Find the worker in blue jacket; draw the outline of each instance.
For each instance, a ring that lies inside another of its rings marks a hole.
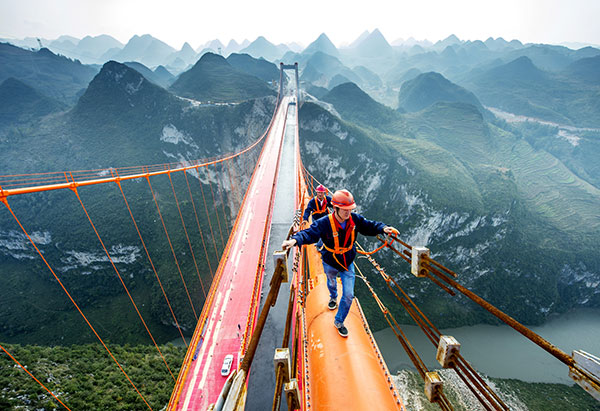
[[[355,271],[353,262],[357,252],[355,247],[356,233],[372,236],[384,233],[388,234],[397,233],[396,229],[381,222],[373,221],[367,219],[361,215],[351,212],[356,206],[352,194],[347,190],[339,190],[334,193],[331,202],[334,210],[332,214],[314,221],[308,229],[300,231],[282,243],[283,251],[295,245],[299,246],[316,243],[320,238],[323,242],[324,249],[322,256],[324,271],[327,276],[327,285],[331,296],[327,306],[331,310],[337,309],[337,290],[336,277],[340,276],[342,284],[342,296],[334,322],[339,334],[343,337],[348,337],[348,331],[343,322],[348,315],[354,296]]]
[[[308,203],[305,209],[303,216],[303,221],[308,221],[308,217],[312,215],[312,220],[313,222],[329,214],[328,207],[332,207],[331,201],[331,197],[326,195],[328,190],[322,185],[316,186],[316,196],[311,199]]]

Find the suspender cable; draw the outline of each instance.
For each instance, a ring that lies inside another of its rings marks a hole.
[[[193,197],[186,172],[184,175],[189,194],[190,198],[193,208],[196,221],[204,251],[206,259],[212,279],[214,278],[214,273],[212,269],[210,260],[205,243],[204,236],[202,230],[200,226],[199,220]]]
[[[114,356],[82,311],[49,264],[33,240],[23,226],[9,205],[7,200],[3,197],[2,201],[8,209],[15,220],[21,229],[53,275],[61,287],[82,317],[108,353],[140,397],[151,411],[152,408],[135,385],[128,375]]]
[[[28,370],[15,359],[0,343],[0,349],[1,349],[23,370],[28,374],[42,387],[53,397],[65,408],[70,411],[71,411],[69,407],[68,407],[51,391],[43,384]]]
[[[166,302],[182,339],[186,347],[188,346],[187,342],[182,332],[182,329],[178,322],[164,288],[156,269],[151,258],[136,221],[133,215],[128,202],[123,191],[120,181],[117,181],[117,184],[121,192],[126,205],[134,225],[144,249],[151,266]]]
[[[146,323],[127,287],[121,276],[119,271],[116,266],[97,230],[90,217],[79,195],[77,188],[73,188],[73,192],[74,192],[82,207],[84,212],[90,223],[98,239],[110,262],[121,283],[127,294],[134,308],[158,352],[168,370],[174,381],[176,380],[160,349]]]
[[[205,210],[209,227],[211,233],[211,237],[213,241],[213,244],[215,253],[215,257],[219,260],[219,254],[217,250],[216,241],[211,221],[203,188],[202,180],[200,178],[200,173],[198,168],[196,168],[199,178],[199,182]],[[208,179],[210,185],[210,178],[209,180]]]
[[[222,184],[218,184],[218,191],[223,210],[224,222],[225,229],[226,233],[228,232],[229,224],[227,217],[225,206],[225,197],[223,194],[224,188],[221,188]],[[222,162],[221,164],[221,174],[223,177],[224,173],[224,166]],[[216,173],[217,166],[215,163],[215,171]],[[224,182],[224,177],[223,180]]]
[[[197,263],[193,249],[187,230],[181,210],[171,177],[171,175],[169,172],[168,176],[178,211],[181,221],[184,232],[189,246],[190,251],[197,274],[199,280],[201,285],[202,291],[206,301],[206,293],[203,282],[200,275]]]
[[[232,188],[232,192],[237,203],[238,204],[234,204],[235,208],[239,211],[240,203],[240,197],[239,188],[237,184],[236,185],[235,164],[233,163],[233,159],[230,161],[224,163],[227,165],[227,169],[231,186]],[[232,170],[233,167],[233,172]],[[233,200],[232,203],[233,205]]]
[[[224,239],[222,231],[221,226],[218,210],[215,199],[214,192],[212,187],[212,183],[210,180],[210,170],[207,168],[209,179],[209,185],[214,208],[217,221],[218,224],[221,241],[224,250],[225,246]],[[215,176],[216,174],[216,166],[215,168]]]
[[[153,189],[152,188],[149,177],[146,177],[147,181],[149,185],[153,198],[158,213],[168,241],[176,266],[183,284],[191,307],[196,321],[199,320],[191,298],[184,278],[182,273],[175,253],[163,218]]]

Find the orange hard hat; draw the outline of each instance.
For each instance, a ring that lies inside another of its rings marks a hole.
[[[322,192],[326,193],[328,190],[321,184],[316,187],[316,192]]]
[[[356,207],[353,196],[348,190],[343,189],[337,191],[333,194],[331,202],[333,206],[341,209],[350,210],[355,209]]]

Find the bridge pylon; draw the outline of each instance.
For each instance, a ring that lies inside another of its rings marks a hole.
[[[280,64],[280,74],[279,91],[279,95],[283,97],[283,74],[284,70],[295,70],[296,92],[296,100],[297,104],[300,104],[299,81],[298,67],[298,63],[296,62],[292,65],[287,65],[282,62]]]

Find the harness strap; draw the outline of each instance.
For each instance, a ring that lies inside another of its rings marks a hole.
[[[351,250],[352,250],[354,244],[355,238],[355,227],[353,226],[348,228],[351,232],[350,242],[348,247],[340,247],[339,242],[339,234],[334,218],[335,218],[333,214],[329,214],[328,218],[330,223],[333,235],[334,243],[334,247],[333,249],[329,247],[323,242],[323,246],[327,251],[331,252],[336,262],[348,272],[346,265],[341,263],[338,259],[336,255],[342,255]],[[350,223],[348,220],[348,224]]]
[[[312,211],[311,215],[315,213],[322,213],[327,210],[327,201],[325,197],[323,204],[323,208],[321,210],[319,202],[318,197],[314,197],[315,205],[315,210]]]

